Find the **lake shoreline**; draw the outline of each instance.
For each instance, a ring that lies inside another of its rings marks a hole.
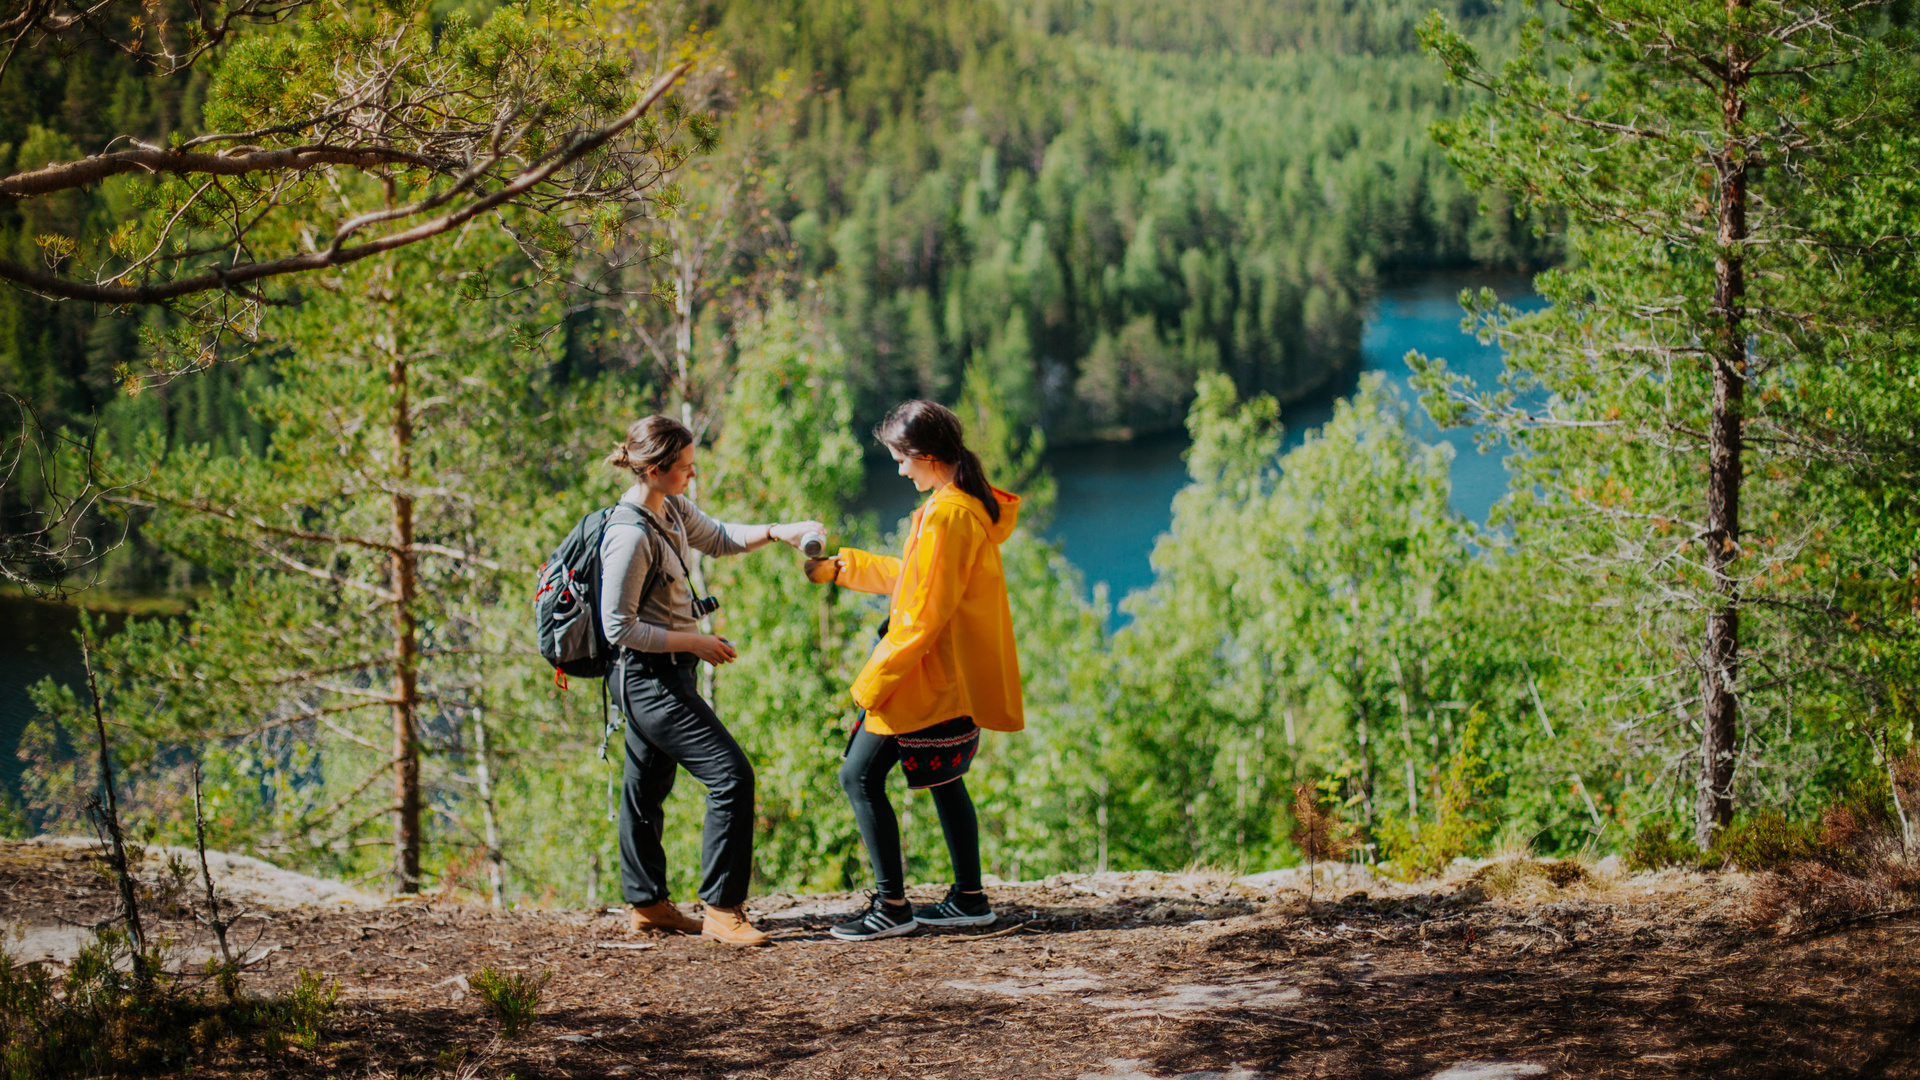
[[[1189,442],[1182,425],[1125,440],[1091,440],[1047,447],[1046,463],[1058,486],[1060,499],[1040,534],[1057,543],[1080,572],[1088,590],[1103,582],[1116,609],[1112,626],[1125,624],[1117,602],[1152,581],[1150,551],[1170,524],[1172,497],[1189,482],[1184,456]],[[1505,489],[1505,468],[1499,456],[1477,454],[1468,428],[1442,432],[1431,423],[1407,389],[1406,348],[1448,356],[1454,369],[1484,379],[1500,370],[1500,353],[1458,332],[1457,292],[1465,288],[1492,287],[1506,295],[1530,297],[1531,278],[1468,273],[1420,276],[1383,286],[1375,297],[1360,350],[1361,362],[1316,392],[1283,404],[1287,449],[1296,445],[1332,415],[1335,402],[1352,392],[1364,371],[1384,371],[1409,409],[1415,433],[1428,441],[1454,444],[1455,509],[1479,521]],[[194,596],[180,593],[85,591],[63,601],[30,599],[16,591],[0,593],[7,631],[0,634],[0,786],[14,788],[21,767],[14,754],[20,733],[35,714],[27,689],[46,674],[77,687],[85,682],[73,636],[81,609],[105,615],[116,624],[129,617],[179,615],[192,606]],[[862,493],[847,507],[855,514],[873,512],[884,535],[920,501],[910,485],[895,475],[890,461],[868,457]]]

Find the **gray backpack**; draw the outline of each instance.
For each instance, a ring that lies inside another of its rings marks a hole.
[[[564,686],[568,677],[605,678],[612,667],[617,650],[604,636],[600,614],[601,548],[608,524],[636,524],[647,533],[653,548],[652,564],[641,594],[642,599],[651,594],[662,576],[663,552],[657,531],[648,525],[641,511],[628,502],[586,514],[561,542],[537,573],[534,612],[540,654],[553,666],[555,682]]]

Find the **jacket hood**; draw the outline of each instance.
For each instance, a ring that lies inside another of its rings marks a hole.
[[[997,545],[1004,543],[1016,527],[1021,497],[990,486],[992,494],[999,506],[1000,513],[999,520],[995,522],[978,499],[962,491],[954,485],[949,485],[940,490],[930,502],[937,501],[944,502],[967,509],[980,522],[990,540]]]

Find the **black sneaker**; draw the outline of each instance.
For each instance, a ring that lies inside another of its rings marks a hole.
[[[919,927],[911,904],[890,904],[884,901],[878,893],[873,893],[866,911],[854,920],[833,926],[830,930],[831,937],[851,941],[865,941],[914,933]]]
[[[936,905],[919,909],[914,915],[918,922],[934,926],[980,926],[992,924],[997,918],[984,892],[967,893],[960,891],[956,885],[950,887],[945,898]]]

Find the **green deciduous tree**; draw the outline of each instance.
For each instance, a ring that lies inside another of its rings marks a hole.
[[[1517,627],[1506,606],[1487,598],[1492,561],[1474,558],[1468,524],[1448,507],[1448,451],[1423,444],[1408,432],[1403,411],[1379,376],[1370,376],[1325,426],[1282,457],[1275,403],[1263,397],[1241,404],[1223,375],[1204,378],[1189,423],[1195,438],[1188,462],[1195,481],[1176,498],[1174,528],[1155,550],[1156,583],[1132,604],[1136,621],[1115,638],[1123,690],[1116,717],[1137,757],[1130,783],[1142,848],[1133,857],[1150,864],[1245,856],[1269,861],[1285,853],[1281,818],[1299,774],[1340,775],[1366,823],[1377,825],[1402,811],[1413,822],[1433,797],[1439,768],[1464,736],[1462,709],[1482,700],[1506,717],[1517,713],[1514,688],[1525,655],[1508,644]]]

